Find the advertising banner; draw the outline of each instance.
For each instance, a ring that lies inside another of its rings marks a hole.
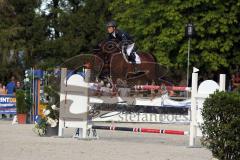
[[[12,95],[0,95],[0,114],[16,114],[16,97]]]

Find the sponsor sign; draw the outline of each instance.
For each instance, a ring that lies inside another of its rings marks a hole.
[[[0,95],[0,114],[16,114],[16,97],[12,95]]]

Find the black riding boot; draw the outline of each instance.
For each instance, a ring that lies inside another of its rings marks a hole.
[[[131,52],[129,57],[130,61],[134,64],[135,63],[136,65],[136,59],[135,52]]]
[[[131,52],[130,57],[130,59],[132,63],[135,74],[136,73],[139,71],[136,63],[136,59],[135,52]]]

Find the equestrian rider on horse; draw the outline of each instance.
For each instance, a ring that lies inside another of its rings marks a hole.
[[[106,26],[107,26],[107,30],[109,35],[108,36],[108,40],[115,40],[119,43],[122,44],[124,54],[128,56],[128,60],[131,61],[134,66],[134,71],[135,73],[137,69],[136,66],[136,57],[135,55],[136,53],[133,40],[131,36],[127,33],[118,29],[117,30],[117,25],[115,21],[109,21]]]

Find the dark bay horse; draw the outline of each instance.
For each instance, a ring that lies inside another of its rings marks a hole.
[[[158,73],[159,73],[159,67],[157,63],[156,59],[152,54],[139,52],[137,54],[139,55],[141,62],[140,64],[135,64],[138,69],[142,71],[140,74],[134,72],[134,67],[132,63],[128,61],[126,56],[121,52],[121,44],[120,44],[115,41],[105,41],[99,44],[100,49],[94,53],[97,56],[103,60],[104,64],[101,72],[100,75],[101,78],[107,77],[111,77],[111,78],[115,83],[118,79],[125,80],[129,83],[133,83],[135,84],[133,85],[150,83],[154,81],[156,82],[160,76]],[[161,76],[163,76],[162,73]]]

